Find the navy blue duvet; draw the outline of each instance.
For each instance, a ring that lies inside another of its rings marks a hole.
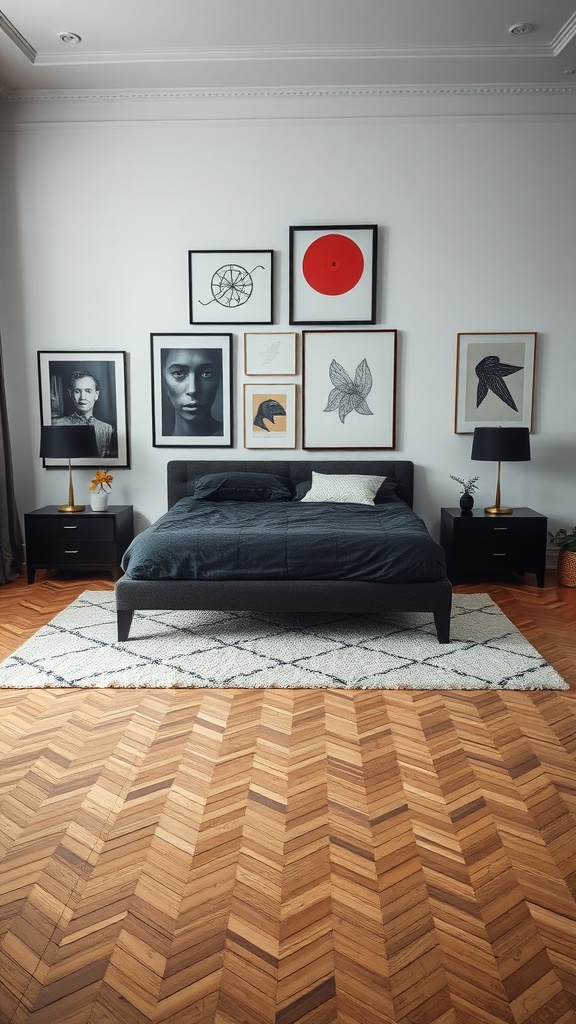
[[[172,509],[134,539],[122,559],[122,566],[128,578],[139,580],[187,579],[192,580],[344,580],[382,582],[430,582],[445,579],[444,550],[434,542],[422,520],[399,498],[391,497],[383,504],[373,506],[343,503],[286,501],[250,502],[226,501],[214,502],[185,497],[175,504]]]

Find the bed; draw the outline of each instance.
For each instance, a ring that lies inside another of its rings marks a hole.
[[[446,574],[443,550],[432,539],[421,519],[412,511],[414,463],[402,460],[201,461],[170,461],[167,466],[168,512],[135,538],[122,559],[123,574],[115,584],[118,641],[128,641],[134,613],[140,609],[277,611],[292,612],[323,609],[338,612],[420,611],[432,613],[439,643],[449,643],[452,588]],[[279,480],[290,491],[287,500],[253,501],[227,500],[227,490],[201,498],[201,486],[214,474],[241,483],[232,495],[243,494],[255,474],[266,474],[266,481]],[[386,477],[374,500],[363,505],[314,500],[318,483],[335,486],[350,475]],[[395,534],[416,532],[404,554]],[[256,546],[264,541],[265,553],[255,558]],[[317,559],[316,553],[329,550],[329,557]],[[340,560],[348,577],[341,579]],[[356,550],[356,534],[364,548]]]

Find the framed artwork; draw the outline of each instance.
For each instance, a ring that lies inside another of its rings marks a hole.
[[[157,447],[230,447],[232,443],[232,392],[231,387],[232,334],[151,334],[153,445]]]
[[[516,425],[532,429],[533,399],[537,334],[517,332],[508,333],[488,332],[484,333],[458,333],[457,338],[455,425],[455,433],[473,433],[476,426]]]
[[[260,384],[244,384],[244,448],[268,449],[296,448],[296,384],[262,383]]]
[[[67,351],[38,351],[38,362],[41,425],[94,425],[99,456],[94,458],[71,460],[71,464],[82,468],[107,466],[106,468],[129,466],[126,378],[126,352],[71,350]],[[44,466],[50,468],[61,467],[68,468],[68,459],[43,459]]]
[[[272,332],[268,333],[256,332],[245,332],[244,337],[244,369],[245,375],[296,375],[296,332]]]
[[[303,331],[303,448],[309,450],[382,450],[395,448],[395,411],[397,330]]]
[[[273,250],[190,250],[189,255],[189,304],[191,324],[239,324],[273,324]]]
[[[360,226],[320,226],[290,227],[289,267],[290,275],[289,300],[289,319],[291,324],[375,324],[376,315],[377,225]]]

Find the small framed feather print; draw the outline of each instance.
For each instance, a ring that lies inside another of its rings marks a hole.
[[[260,375],[264,376],[277,375],[290,376],[296,374],[296,332],[244,332],[244,372],[246,376]]]
[[[509,333],[488,332],[484,333],[458,333],[457,338],[455,421],[455,434],[472,433],[477,426],[520,426],[532,428],[537,333],[513,332]]]

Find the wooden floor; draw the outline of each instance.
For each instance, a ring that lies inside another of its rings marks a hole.
[[[198,690],[0,690],[0,1023],[9,1024],[493,1024],[576,1024],[576,593],[551,582],[543,591],[519,580],[505,586],[457,587],[488,592],[570,684],[573,692]],[[106,578],[71,580],[41,574],[30,588],[22,581],[0,588],[0,656],[5,656],[84,589],[111,589]]]

